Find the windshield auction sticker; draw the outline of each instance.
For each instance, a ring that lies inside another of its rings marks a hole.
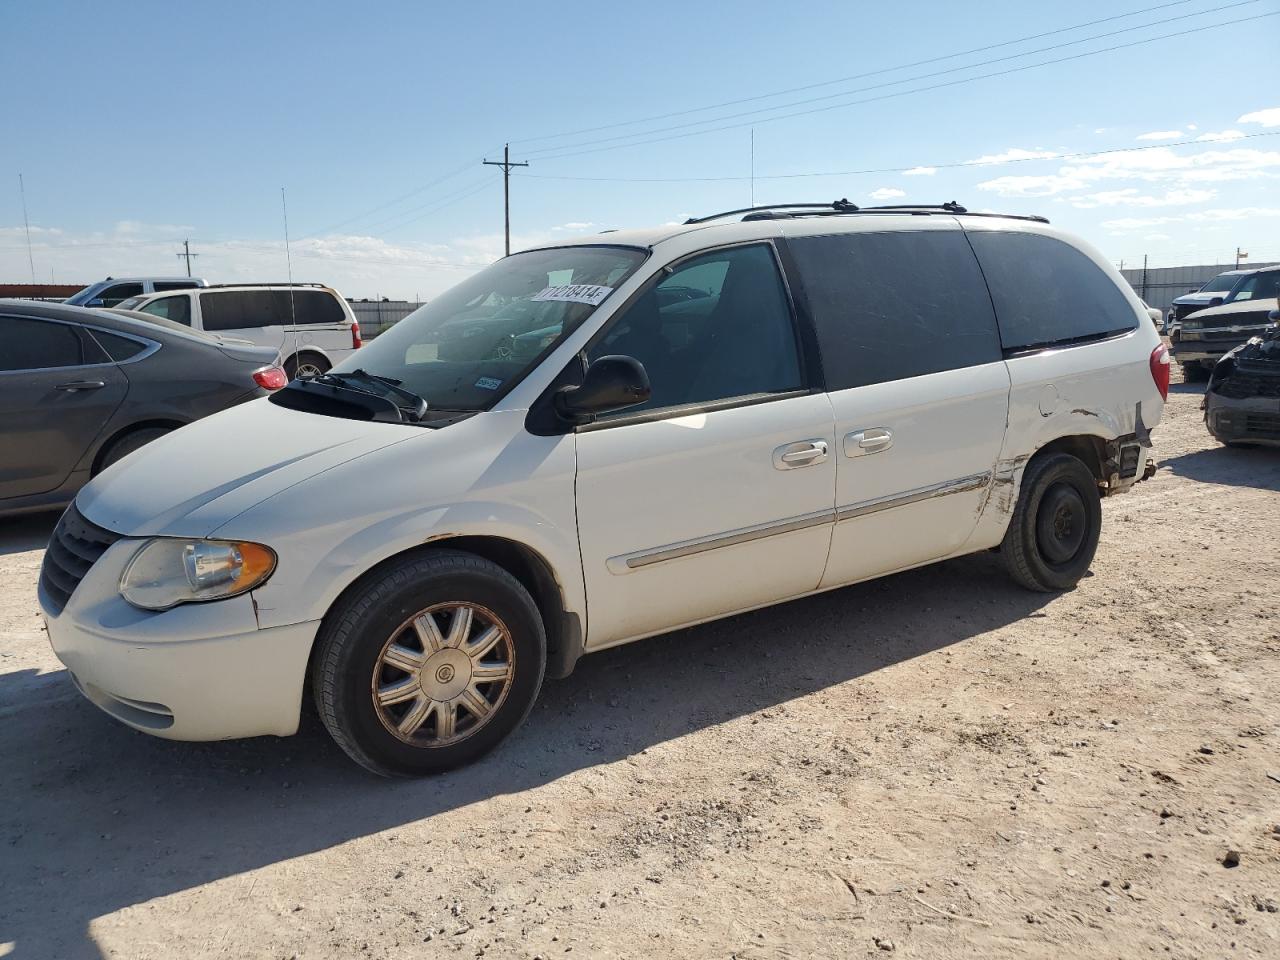
[[[582,303],[594,306],[599,305],[612,291],[613,287],[588,284],[571,284],[546,287],[532,298],[533,301],[558,301]]]

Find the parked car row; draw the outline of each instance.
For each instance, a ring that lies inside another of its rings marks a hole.
[[[961,205],[865,210],[840,202],[727,212],[674,226],[575,239],[505,257],[425,306],[319,377],[297,379],[262,402],[239,406],[157,440],[87,484],[58,523],[41,576],[39,598],[53,648],[86,698],[126,725],[165,738],[198,740],[295,733],[307,690],[332,738],[358,763],[381,774],[414,775],[456,767],[495,747],[527,717],[545,676],[565,677],[581,655],[685,626],[964,554],[998,548],[1014,581],[1036,591],[1068,590],[1086,574],[1100,539],[1101,497],[1125,492],[1155,469],[1148,456],[1169,388],[1169,355],[1137,296],[1098,252],[1037,218],[970,214]],[[209,330],[211,287],[187,293],[191,313]]]
[[[1181,364],[1185,380],[1194,382],[1206,380],[1214,366],[1224,355],[1255,337],[1267,334],[1276,321],[1268,315],[1276,309],[1280,286],[1280,266],[1256,269],[1229,271],[1216,277],[1198,291],[1175,299],[1168,315],[1171,356]]]

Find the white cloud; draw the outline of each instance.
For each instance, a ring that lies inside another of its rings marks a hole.
[[[1012,148],[1001,153],[982,156],[966,163],[973,165],[983,165],[1005,163],[1014,161],[1050,158],[1057,155],[1051,151],[1035,150],[1029,150],[1018,148]]]
[[[1216,132],[1209,132],[1202,134],[1196,138],[1197,142],[1229,142],[1242,139],[1246,136],[1242,131],[1232,129]]]
[[[1156,141],[1177,139],[1183,136],[1183,131],[1179,130],[1173,130],[1171,131],[1157,131],[1145,133],[1138,136],[1134,139],[1141,141]]]
[[[1280,107],[1274,107],[1248,113],[1238,118],[1237,123],[1255,123],[1267,127],[1280,126]]]
[[[1241,208],[1220,208],[1173,216],[1165,216],[1149,218],[1126,218],[1104,221],[1102,226],[1111,232],[1120,233],[1181,222],[1200,223],[1232,222],[1260,218],[1280,217],[1280,208],[1243,207]]]
[[[1147,207],[1157,207],[1183,205],[1192,205],[1209,201],[1215,197],[1217,191],[1202,189],[1178,189],[1167,191],[1163,196],[1143,195],[1138,188],[1125,188],[1078,196],[1070,199],[1071,205],[1079,209],[1090,209],[1112,206]]]
[[[1153,233],[1147,235],[1142,238],[1143,240],[1156,242],[1161,241],[1168,241],[1173,239],[1170,235],[1162,233]]]
[[[1183,187],[1194,184],[1250,180],[1280,176],[1280,152],[1243,148],[1205,151],[1195,155],[1181,155],[1166,147],[1141,151],[1111,154],[1084,159],[1062,166],[1054,174],[1035,176],[1004,176],[978,184],[979,189],[1007,197],[1047,196],[1087,188],[1102,181],[1123,180],[1162,183]]]
[[[883,187],[869,193],[870,198],[877,200],[887,200],[906,196],[905,191],[889,187]]]
[[[595,222],[572,221],[550,228],[554,231],[560,232],[565,231],[584,231],[596,226]]]
[[[917,166],[903,172],[903,176],[932,176],[936,174],[938,168],[925,166]]]

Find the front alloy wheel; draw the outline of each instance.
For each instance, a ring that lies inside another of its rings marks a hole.
[[[382,649],[373,677],[372,695],[379,718],[388,731],[411,745],[430,747],[444,746],[468,737],[485,725],[500,709],[510,689],[514,673],[515,654],[509,630],[493,612],[472,604],[439,604],[418,613],[395,630]]]
[[[496,746],[522,722],[534,703],[545,672],[546,636],[539,610],[524,586],[504,569],[475,555],[434,548],[402,557],[373,570],[346,592],[322,622],[311,667],[312,688],[320,717],[338,745],[365,768],[383,775],[411,776],[440,772],[471,762]]]

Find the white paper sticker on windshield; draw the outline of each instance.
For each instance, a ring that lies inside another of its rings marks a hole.
[[[589,284],[569,284],[565,285],[546,287],[531,299],[535,301],[558,301],[584,303],[593,306],[599,305],[612,291],[613,287]]]

